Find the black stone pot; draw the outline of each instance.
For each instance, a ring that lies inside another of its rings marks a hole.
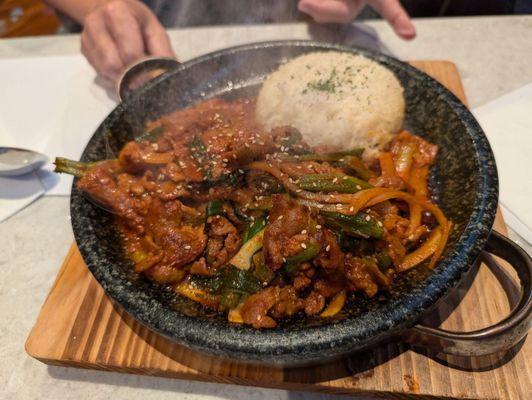
[[[213,96],[232,98],[255,95],[264,77],[288,59],[311,51],[339,51],[365,55],[391,69],[404,86],[406,102],[406,127],[439,146],[440,150],[430,180],[431,188],[444,212],[455,224],[443,257],[433,271],[418,268],[401,275],[390,291],[366,300],[362,295],[348,307],[350,311],[333,322],[325,324],[307,319],[287,322],[273,330],[256,330],[246,326],[231,325],[222,317],[199,310],[191,303],[133,273],[129,262],[124,258],[111,215],[90,203],[74,186],[72,190],[71,211],[74,234],[84,261],[110,297],[143,324],[182,345],[211,354],[247,362],[293,366],[324,362],[368,348],[384,341],[399,339],[452,354],[463,355],[489,354],[506,349],[524,337],[531,324],[531,259],[512,242],[491,231],[497,207],[498,185],[496,165],[488,141],[472,115],[456,97],[430,77],[411,66],[389,57],[366,50],[302,41],[282,41],[247,45],[219,51],[179,65],[131,94],[111,112],[92,137],[82,156],[82,161],[94,161],[112,157],[123,144],[142,132],[145,122]],[[417,325],[425,317],[433,311],[436,303],[450,293],[466,275],[483,249],[508,259],[518,272],[523,290],[520,302],[508,318],[490,328],[470,333],[453,333]]]

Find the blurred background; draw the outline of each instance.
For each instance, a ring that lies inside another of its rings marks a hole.
[[[43,0],[0,0],[0,37],[12,37],[42,35],[59,34],[79,31],[79,27],[67,18],[56,13]],[[401,2],[412,17],[429,17],[520,14],[527,14],[532,13],[532,0],[406,0]],[[157,6],[157,0],[146,0],[153,6],[162,22],[168,27],[228,24],[308,21],[309,17],[296,11],[296,0],[276,0],[294,4],[286,6],[293,12],[283,12],[275,20],[255,21],[247,21],[245,7],[236,7],[230,12],[219,14],[210,12],[209,2],[214,0],[192,0],[198,8],[197,18],[172,22],[172,26],[165,22],[164,14],[166,5]],[[367,9],[357,19],[364,19],[379,18],[376,14]],[[236,0],[216,0],[228,2],[229,7]],[[187,0],[169,2],[177,4]],[[264,0],[266,3],[275,0]]]

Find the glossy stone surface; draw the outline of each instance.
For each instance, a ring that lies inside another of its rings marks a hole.
[[[306,52],[319,50],[350,51],[361,53],[382,63],[392,69],[404,86],[407,105],[406,127],[441,147],[431,179],[431,186],[438,197],[438,202],[455,226],[443,258],[432,273],[415,272],[402,276],[388,296],[382,295],[368,301],[360,301],[360,307],[345,319],[332,324],[319,326],[301,320],[270,331],[257,331],[247,327],[231,326],[224,320],[207,316],[192,317],[185,315],[181,301],[168,291],[163,290],[130,272],[130,266],[124,259],[109,215],[93,206],[75,189],[72,194],[71,211],[75,237],[87,265],[109,295],[140,321],[178,342],[197,349],[241,360],[289,365],[312,363],[340,356],[365,348],[390,337],[415,324],[434,303],[453,287],[467,271],[483,246],[491,228],[496,209],[498,191],[496,167],[487,140],[468,110],[448,91],[428,76],[397,60],[365,50],[298,41],[250,45],[221,51],[189,61],[168,75],[156,79],[153,83],[118,106],[103,123],[88,144],[81,160],[92,161],[110,157],[125,142],[141,132],[145,122],[205,98],[215,96],[245,96],[253,94],[263,78],[285,60]]]

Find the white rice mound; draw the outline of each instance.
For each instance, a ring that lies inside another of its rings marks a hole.
[[[297,128],[302,134],[307,143],[312,146],[325,146],[331,151],[339,151],[359,147],[365,147],[364,159],[372,158],[402,128],[404,116],[405,104],[402,86],[391,70],[363,56],[337,52],[314,52],[293,59],[283,65],[276,71],[268,76],[259,93],[256,106],[256,114],[258,121],[268,129],[288,125]]]

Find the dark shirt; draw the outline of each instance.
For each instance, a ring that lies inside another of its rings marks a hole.
[[[142,0],[146,5],[151,8],[165,27],[176,27],[227,24],[246,24],[299,21],[308,18],[297,10],[297,0]]]

